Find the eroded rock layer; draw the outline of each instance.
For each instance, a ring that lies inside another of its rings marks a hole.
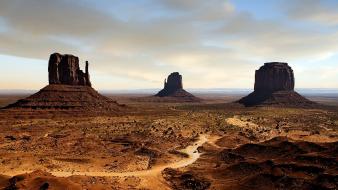
[[[254,92],[243,98],[238,101],[240,103],[246,106],[265,105],[305,106],[313,105],[314,103],[308,100],[296,92],[294,91],[295,81],[294,74],[292,69],[287,63],[275,62],[269,62],[271,63],[266,63],[258,70],[256,70],[255,77],[255,81]]]
[[[50,55],[49,63],[48,67],[49,77],[49,84],[57,84],[76,85],[91,86],[91,85],[88,68],[88,63],[86,60],[86,68],[85,72],[81,71],[79,65],[79,58],[75,56],[67,54],[66,55],[62,55],[58,53],[55,53]]]
[[[117,111],[123,108],[115,101],[111,100],[111,99],[100,94],[92,88],[87,86],[80,86],[53,84],[55,85],[48,85],[40,90],[40,91],[24,99],[20,100],[15,103],[6,107],[9,108],[18,108],[41,109],[73,109],[94,110]]]
[[[100,94],[95,90],[91,86],[88,69],[88,62],[86,62],[86,69],[85,73],[79,69],[79,61],[78,57],[71,55],[62,55],[58,53],[55,53],[50,56],[49,63],[49,84],[38,92],[24,99],[22,99],[13,104],[8,105],[6,108],[17,109],[35,109],[64,110],[78,110],[82,111],[91,110],[97,112],[105,111],[112,112],[121,111],[125,107],[110,99]]]
[[[287,63],[273,62],[269,62],[271,63],[266,63],[258,70],[256,70],[255,77],[255,83],[254,90],[257,91],[261,91],[265,92],[267,91],[271,92],[280,91],[287,91],[294,90],[294,75],[293,71],[290,66],[289,67]]]

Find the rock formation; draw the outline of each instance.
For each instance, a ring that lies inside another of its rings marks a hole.
[[[90,110],[94,112],[102,112],[102,111],[111,113],[115,112],[119,112],[122,110],[123,106],[112,100],[100,94],[95,90],[91,86],[88,69],[88,62],[86,62],[86,66],[85,73],[79,69],[79,61],[78,57],[71,55],[62,55],[58,53],[55,53],[50,56],[48,69],[49,75],[49,84],[38,92],[28,97],[6,107],[6,108],[17,109],[37,109],[60,110],[77,110],[82,113],[86,110]]]
[[[183,88],[182,79],[182,75],[181,75],[177,72],[173,72],[175,73],[171,73],[168,77],[168,79],[165,79],[164,82],[164,89],[163,89],[155,96],[159,96],[161,97],[165,96],[169,96],[177,91],[182,90]]]
[[[167,79],[164,80],[164,88],[155,95],[155,96],[160,97],[169,97],[173,99],[174,97],[175,101],[188,101],[190,102],[199,101],[201,100],[183,89],[182,74],[181,76],[178,72],[174,72],[170,74]]]
[[[252,106],[261,104],[266,105],[294,105],[292,106],[314,104],[294,91],[295,82],[294,75],[292,68],[286,63],[276,62],[271,62],[269,63],[265,63],[260,69],[255,71],[255,79],[254,92],[243,98],[238,101],[238,102],[247,106]]]
[[[293,91],[294,89],[294,76],[293,71],[290,66],[286,63],[274,62],[270,62],[272,63],[266,63],[258,70],[256,70],[255,77],[255,83],[254,90],[257,91],[269,92],[282,91]]]
[[[89,77],[88,65],[88,61],[86,61],[86,67],[85,74],[79,67],[79,58],[75,56],[66,54],[67,55],[62,55],[58,53],[55,53],[51,55],[50,56],[48,68],[49,76],[49,84],[59,84],[74,85],[91,86],[91,83]]]

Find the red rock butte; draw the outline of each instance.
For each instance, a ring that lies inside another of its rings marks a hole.
[[[198,102],[202,100],[198,98],[183,89],[182,75],[181,75],[177,72],[172,72],[164,82],[164,88],[155,95],[155,96],[165,98],[165,97],[177,100],[177,101],[196,102]]]
[[[295,81],[294,74],[292,69],[287,63],[277,62],[270,62],[266,63],[255,72],[255,79],[254,92],[253,92],[247,96],[242,98],[238,102],[246,106],[265,105],[298,106],[307,106],[315,104],[308,100],[296,92],[294,91]]]
[[[89,65],[87,61],[85,72],[81,71],[79,65],[79,58],[73,55],[66,54],[65,56],[58,53],[55,53],[50,56],[48,69],[49,75],[49,84],[38,92],[24,99],[22,99],[13,104],[8,105],[5,109],[38,109],[61,110],[77,109],[78,110],[91,110],[97,112],[103,111],[114,112],[120,112],[124,106],[121,105],[111,99],[100,94],[92,88],[89,75]]]
[[[75,56],[67,54],[66,55],[62,55],[58,53],[55,53],[50,55],[48,68],[49,76],[49,84],[59,84],[74,85],[91,86],[91,84],[89,74],[89,65],[88,61],[86,61],[86,65],[85,74],[79,67],[79,58]]]

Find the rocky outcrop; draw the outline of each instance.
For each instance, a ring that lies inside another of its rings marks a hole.
[[[163,89],[155,96],[159,96],[161,97],[165,96],[169,96],[179,90],[181,90],[183,89],[182,76],[178,72],[174,72],[170,74],[167,79],[164,80],[164,89]]]
[[[155,95],[156,97],[167,98],[166,100],[170,101],[171,102],[197,102],[201,100],[183,89],[182,74],[181,76],[178,72],[174,72],[170,74],[167,79],[164,80],[164,88]]]
[[[255,77],[255,83],[254,90],[257,91],[269,92],[282,91],[290,91],[294,90],[294,83],[295,83],[293,70],[292,69],[287,63],[273,62],[269,62],[271,63],[266,63],[258,70],[256,70]]]
[[[255,77],[255,81],[254,92],[243,98],[238,101],[240,103],[246,106],[263,105],[275,105],[298,106],[306,106],[314,104],[294,91],[295,81],[294,74],[292,69],[287,63],[275,62],[269,62],[271,63],[266,63],[258,70],[256,70]]]
[[[79,67],[79,58],[75,56],[67,54],[66,55],[62,55],[58,53],[55,53],[50,55],[49,63],[48,67],[49,77],[49,84],[57,84],[74,85],[91,86],[90,78],[88,69],[89,65],[88,61],[86,61],[86,67],[85,74]]]
[[[71,110],[72,113],[80,112],[81,113],[96,113],[100,112],[111,113],[118,113],[125,109],[125,106],[119,104],[111,99],[100,94],[95,90],[91,86],[88,69],[88,61],[86,64],[85,73],[79,69],[79,61],[78,57],[71,55],[63,55],[55,53],[50,56],[49,63],[49,84],[38,92],[24,99],[19,100],[15,103],[9,105],[4,109],[27,109],[52,110]]]

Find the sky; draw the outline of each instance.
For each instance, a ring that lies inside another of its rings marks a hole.
[[[90,71],[93,87],[100,90],[162,88],[164,79],[172,72],[180,72],[183,76],[183,84],[185,88],[253,88],[255,71],[266,62],[278,61],[287,62],[294,70],[297,88],[338,88],[338,0],[207,0],[50,0],[0,0],[0,89],[39,89],[48,84],[48,63],[49,55],[55,52],[79,56],[82,70],[87,59],[90,64]]]

